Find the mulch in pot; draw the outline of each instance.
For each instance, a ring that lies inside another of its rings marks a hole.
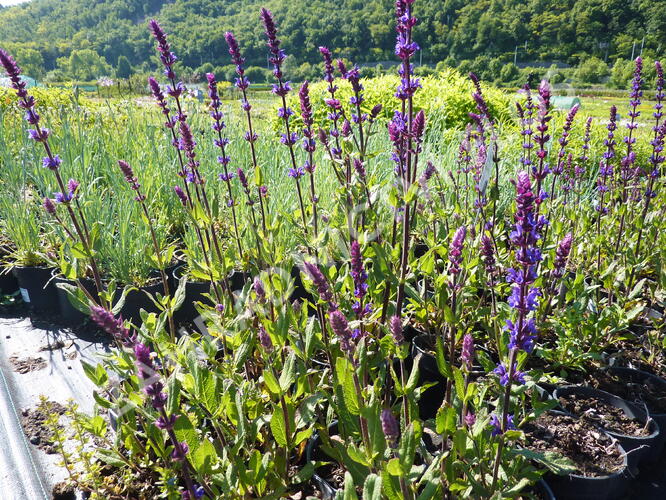
[[[666,384],[660,384],[650,377],[640,380],[632,380],[608,370],[602,370],[589,376],[589,385],[602,390],[616,395],[628,401],[636,403],[640,405],[645,404],[650,412],[655,413],[666,413]]]
[[[591,422],[568,415],[555,413],[545,413],[522,427],[527,439],[527,448],[537,452],[555,452],[568,458],[575,464],[576,469],[575,474],[586,477],[596,477],[607,476],[621,471],[625,466],[625,461],[615,441],[608,435],[601,431]]]
[[[638,437],[646,437],[652,434],[653,431],[647,426],[642,424],[637,420],[626,415],[622,409],[611,405],[604,401],[598,398],[590,396],[584,396],[576,394],[569,394],[559,398],[559,402],[565,410],[579,416],[583,420],[602,427],[607,430],[615,433]]]

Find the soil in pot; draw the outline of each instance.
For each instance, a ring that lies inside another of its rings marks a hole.
[[[582,419],[605,430],[619,441],[628,454],[628,463],[631,468],[638,467],[642,462],[654,460],[659,454],[663,443],[660,439],[660,430],[658,425],[647,413],[644,409],[609,393],[585,386],[569,386],[556,389],[554,396],[565,410],[577,415]]]
[[[541,415],[535,420],[525,425],[521,428],[526,435],[528,449],[539,452],[555,452],[570,459],[576,467],[574,474],[586,477],[599,477],[611,475],[624,469],[625,463],[619,448],[613,445],[613,439],[590,422],[557,412],[549,412]]]
[[[569,394],[558,398],[560,403],[565,410],[579,416],[583,420],[588,421],[593,424],[615,433],[638,437],[644,437],[648,436],[652,433],[651,429],[634,418],[629,417],[622,409],[612,405],[602,399],[595,397],[576,394]]]
[[[611,368],[594,373],[589,378],[589,384],[599,389],[616,395],[626,400],[640,405],[645,404],[651,414],[666,414],[666,380],[659,378],[648,373],[626,368]]]

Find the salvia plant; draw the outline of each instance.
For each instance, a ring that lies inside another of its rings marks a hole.
[[[650,88],[637,57],[626,111],[611,106],[607,120],[584,119],[585,107],[554,110],[550,83],[522,87],[510,110],[498,114],[495,92],[470,73],[461,131],[441,128],[448,118],[421,103],[435,98],[414,69],[419,53],[416,0],[395,1],[397,74],[392,89],[380,88],[333,48],[319,47],[323,81],[292,83],[276,17],[266,8],[257,13],[273,75],[269,110],[250,82],[241,44],[231,32],[225,33],[226,47],[236,74],[231,103],[221,91],[218,74],[205,74],[206,103],[199,105],[178,73],[178,51],[157,19],[148,22],[163,73],[146,81],[155,109],[138,112],[118,106],[70,120],[48,112],[26,87],[18,63],[2,49],[0,57],[27,127],[1,114],[2,143],[20,127],[25,164],[0,181],[0,256],[7,266],[54,266],[74,301],[109,336],[115,347],[96,364],[83,366],[95,387],[96,411],[86,416],[72,402],[65,411],[73,434],[63,431],[56,415],[48,422],[71,483],[95,498],[294,498],[309,494],[344,499],[513,498],[526,494],[548,469],[563,471],[563,458],[530,450],[524,425],[554,406],[540,395],[538,383],[556,381],[566,370],[585,370],[620,343],[637,339],[628,329],[664,298],[664,88],[662,65],[657,60],[653,117],[640,116]],[[137,317],[123,317],[132,294],[149,285],[158,287]],[[178,316],[189,302],[196,304],[196,326]],[[95,144],[73,133],[88,127],[98,133]],[[663,332],[647,334],[650,345],[664,344]],[[110,142],[111,131],[122,136],[123,146]],[[6,149],[2,165],[16,161]]]

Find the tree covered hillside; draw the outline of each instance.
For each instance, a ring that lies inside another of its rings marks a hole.
[[[206,63],[219,67],[230,63],[223,38],[224,31],[233,30],[238,37],[250,65],[266,66],[265,48],[259,18],[259,6],[267,6],[274,11],[285,50],[299,63],[318,63],[317,45],[334,47],[337,55],[360,63],[393,60],[394,28],[392,0],[293,0],[289,2],[271,0],[34,0],[18,6],[0,9],[0,46],[12,51],[32,75],[41,77],[54,70],[67,77],[81,78],[110,73],[128,61],[133,71],[146,71],[157,66],[146,25],[148,17],[157,17],[169,32],[181,58],[181,64],[194,71]],[[447,59],[452,64],[482,55],[512,61],[516,50],[519,61],[557,60],[574,64],[593,55],[612,63],[615,58],[630,58],[634,44],[639,48],[644,38],[644,51],[655,54],[666,46],[666,1],[626,0],[434,0],[418,5],[416,13],[420,20],[414,35],[423,49],[423,62],[434,63]]]

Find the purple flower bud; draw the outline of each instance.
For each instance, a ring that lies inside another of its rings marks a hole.
[[[43,206],[46,212],[50,215],[55,215],[56,213],[56,206],[50,198],[46,197],[45,197],[43,201]]]
[[[332,330],[338,338],[342,350],[350,355],[352,349],[351,341],[352,335],[347,319],[339,310],[336,309],[329,312],[329,321]]]
[[[564,270],[571,250],[572,244],[572,234],[568,233],[559,243],[556,252],[556,256],[554,260],[554,267],[553,274],[555,279],[560,279],[564,274]]]
[[[260,301],[264,301],[265,299],[265,290],[262,282],[260,278],[256,276],[253,283],[253,287],[255,292],[257,296]]]
[[[400,433],[399,426],[397,421],[390,409],[383,409],[380,415],[380,420],[383,432],[385,436],[387,442],[391,448],[397,448]]]
[[[502,427],[501,423],[497,415],[493,414],[491,416],[491,420],[490,424],[492,428],[491,433],[492,436],[497,436],[503,434]],[[513,422],[513,415],[507,415],[507,430],[516,430],[515,426]]]
[[[461,360],[463,368],[469,373],[471,371],[474,355],[474,340],[472,334],[466,334],[463,339],[462,349],[461,356]]]
[[[403,343],[405,339],[404,338],[403,329],[401,320],[399,316],[392,316],[389,324],[391,333],[393,337],[395,343],[399,345]]]
[[[155,422],[155,426],[163,430],[171,430],[175,424],[178,415],[171,414],[165,418],[160,416]]]
[[[173,460],[177,462],[182,461],[186,458],[187,453],[189,452],[189,447],[185,441],[179,443],[175,446],[171,456]]]
[[[189,201],[188,197],[180,186],[174,186],[174,190],[181,202],[183,206],[187,206]]]
[[[308,262],[303,263],[305,271],[313,282],[317,290],[321,300],[329,303],[330,307],[334,308],[333,303],[333,295],[330,289],[328,282],[316,264]]]
[[[509,373],[503,363],[499,363],[493,372],[499,376],[500,385],[504,386],[508,385],[509,381]],[[525,374],[517,369],[516,365],[514,362],[513,373],[513,381],[521,385],[525,384]]]
[[[267,352],[271,352],[273,349],[273,345],[270,337],[263,326],[264,325],[259,325],[258,331],[258,335],[259,341],[263,349]]]
[[[449,271],[454,277],[462,271],[460,265],[462,262],[462,253],[464,246],[464,242],[466,235],[466,226],[461,226],[454,234],[449,247],[449,260],[451,264]]]

